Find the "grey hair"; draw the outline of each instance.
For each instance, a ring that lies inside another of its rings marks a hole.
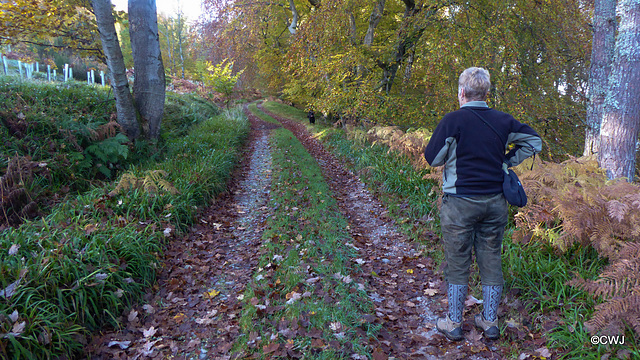
[[[458,94],[461,94],[462,89],[464,89],[465,97],[469,100],[485,100],[491,85],[490,80],[490,74],[486,69],[478,67],[470,67],[463,71],[459,78]]]

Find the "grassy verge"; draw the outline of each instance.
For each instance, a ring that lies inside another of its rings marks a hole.
[[[86,334],[107,325],[117,326],[123,310],[140,300],[145,291],[155,280],[156,269],[162,256],[163,241],[191,224],[198,209],[223,189],[238,158],[239,148],[248,132],[248,123],[241,111],[235,111],[209,119],[190,130],[187,136],[167,141],[166,160],[137,166],[122,175],[117,182],[96,188],[56,206],[49,215],[40,220],[0,232],[0,248],[4,250],[0,266],[0,358],[14,359],[71,357],[82,349]]]
[[[18,225],[23,218],[31,218],[47,213],[66,196],[78,194],[104,182],[112,181],[123,171],[134,165],[149,161],[156,162],[162,159],[172,139],[186,135],[187,129],[192,126],[220,113],[216,106],[194,96],[168,93],[160,141],[153,147],[141,140],[132,145],[125,136],[119,133],[117,124],[112,120],[115,113],[113,94],[106,88],[71,82],[62,84],[33,81],[18,81],[14,78],[0,76],[0,141],[0,176],[8,175],[14,181],[5,181],[2,187],[4,192],[20,191],[24,194],[20,198],[14,197],[10,204],[4,200],[0,202],[0,224]]]
[[[593,248],[575,245],[566,252],[560,253],[549,244],[534,242],[525,245],[513,243],[508,235],[503,246],[503,258],[506,283],[519,294],[518,298],[524,302],[523,306],[514,305],[505,316],[506,319],[525,326],[529,329],[542,332],[548,341],[547,346],[555,348],[560,352],[560,359],[600,359],[604,356],[617,356],[621,358],[640,358],[640,344],[631,331],[626,330],[624,344],[613,345],[591,344],[591,334],[584,328],[584,322],[590,318],[596,307],[603,300],[567,284],[576,274],[585,279],[596,279],[608,261],[601,259]],[[503,334],[507,329],[507,325],[503,323]]]
[[[349,244],[348,224],[341,214],[318,165],[291,132],[282,128],[273,131],[271,141],[273,152],[273,178],[270,207],[276,210],[269,218],[264,236],[265,241],[259,269],[245,295],[245,310],[240,323],[246,336],[241,338],[239,346],[246,352],[256,354],[256,358],[266,359],[275,354],[295,353],[304,354],[306,359],[334,359],[347,358],[354,353],[364,354],[372,350],[366,348],[368,333],[372,334],[376,329],[363,320],[363,315],[373,312],[373,306],[362,285],[357,283],[351,277],[360,267],[355,262],[358,253]],[[267,121],[274,121],[262,113],[251,107],[256,114]]]
[[[594,279],[606,264],[593,249],[577,247],[563,254],[559,254],[550,246],[541,243],[521,244],[513,243],[510,238],[514,225],[510,221],[505,238],[503,253],[503,264],[507,289],[517,295],[519,303],[510,303],[503,318],[516,327],[540,334],[547,340],[546,345],[558,350],[564,359],[598,359],[604,356],[618,355],[625,359],[640,356],[639,343],[632,333],[627,331],[624,345],[592,345],[589,334],[582,325],[590,317],[600,300],[585,292],[567,285],[576,273],[587,279]],[[314,126],[307,125],[338,156],[358,172],[365,183],[386,205],[397,222],[410,237],[419,241],[426,230],[438,231],[438,218],[436,204],[439,189],[433,189],[433,184],[422,179],[424,172],[413,170],[408,159],[389,152],[386,147],[368,143],[361,137],[319,122]],[[306,123],[306,113],[294,108],[274,102],[265,103],[265,108],[278,115]],[[523,339],[506,335],[504,345],[512,347],[514,357],[518,357],[523,350],[523,346],[513,346],[512,342],[521,343]],[[424,243],[431,248],[429,255],[440,261],[444,258],[439,245]],[[480,296],[477,273],[470,281],[476,298]],[[508,327],[505,320],[502,325],[503,335]]]

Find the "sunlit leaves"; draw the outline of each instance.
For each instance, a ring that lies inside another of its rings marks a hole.
[[[564,0],[506,2],[493,0],[454,4],[447,1],[416,1],[413,16],[407,16],[405,2],[398,0],[388,0],[370,46],[362,43],[376,1],[327,0],[317,7],[295,3],[301,15],[297,33],[292,37],[286,29],[288,14],[286,1],[270,2],[269,7],[247,2],[209,0],[224,9],[225,21],[216,23],[218,38],[225,38],[233,52],[233,58],[243,64],[251,63],[251,84],[282,94],[293,101],[319,111],[405,125],[427,125],[432,115],[441,115],[456,108],[457,79],[461,71],[468,66],[483,66],[491,72],[493,85],[489,100],[490,106],[506,111],[531,122],[532,118],[541,122],[562,119],[564,125],[578,126],[584,110],[579,103],[584,99],[590,39],[590,5]],[[386,94],[383,87],[393,67],[397,68],[390,93]],[[401,43],[407,49],[403,55],[397,51]]]
[[[224,59],[221,63],[214,65],[208,62],[207,63],[207,68],[208,72],[203,75],[206,86],[212,86],[215,91],[223,94],[227,98],[227,102],[234,89],[239,77],[245,70],[241,70],[233,74],[233,68],[234,62]]]
[[[15,43],[24,42],[56,47],[77,49],[88,55],[101,55],[101,49],[95,22],[95,18],[89,9],[87,1],[73,0],[19,0],[7,2],[0,2],[0,21],[3,25],[0,29],[0,43]]]

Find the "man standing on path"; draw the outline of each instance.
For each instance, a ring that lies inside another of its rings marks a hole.
[[[467,297],[472,248],[474,249],[482,283],[483,300],[483,312],[475,317],[475,325],[482,330],[486,338],[497,339],[500,334],[498,326],[497,312],[503,289],[503,277],[501,263],[501,254],[503,235],[508,219],[508,205],[502,193],[504,169],[519,164],[528,157],[541,151],[542,142],[538,134],[529,126],[521,123],[508,114],[489,108],[485,102],[490,86],[490,76],[487,69],[472,67],[463,71],[459,79],[458,97],[460,109],[445,115],[436,128],[425,150],[425,158],[431,166],[443,166],[443,196],[440,217],[446,264],[444,273],[448,286],[448,315],[437,320],[436,326],[448,339],[458,341],[464,338],[461,327],[464,304]],[[508,144],[514,144],[513,148],[505,155]],[[507,145],[502,142],[500,138],[507,139]]]

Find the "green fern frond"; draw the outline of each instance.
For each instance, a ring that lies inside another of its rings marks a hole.
[[[130,172],[123,174],[120,180],[113,191],[109,194],[112,196],[119,194],[124,191],[132,189],[144,190],[146,192],[153,194],[160,192],[160,190],[167,192],[173,195],[179,194],[179,191],[170,182],[165,179],[168,175],[167,171],[159,170],[146,170],[144,176],[138,177]]]

